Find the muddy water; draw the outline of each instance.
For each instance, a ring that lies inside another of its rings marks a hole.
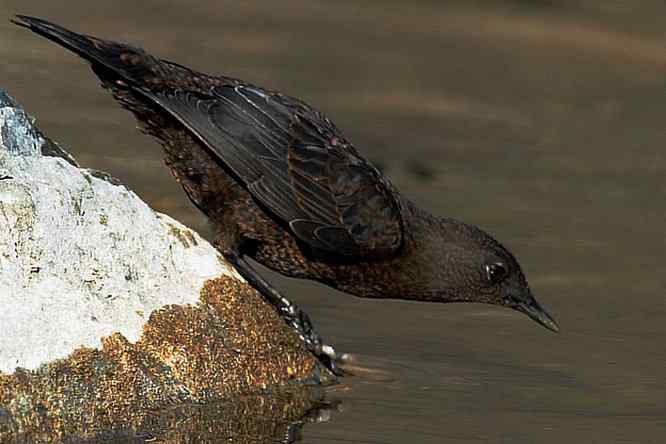
[[[478,305],[434,305],[393,301],[359,300],[312,283],[292,281],[270,274],[278,286],[310,311],[326,338],[342,350],[357,354],[357,373],[329,391],[327,398],[341,403],[328,422],[303,426],[304,442],[417,443],[657,443],[666,442],[666,279],[662,270],[666,254],[666,3],[657,0],[637,1],[479,1],[475,2],[391,1],[298,1],[266,2],[162,1],[66,2],[1,0],[0,83],[38,119],[47,134],[69,147],[83,165],[112,172],[155,207],[208,234],[208,227],[162,167],[158,145],[136,132],[131,116],[114,105],[79,59],[5,22],[11,12],[39,15],[89,33],[137,43],[166,58],[210,72],[224,72],[304,98],[331,115],[363,154],[382,167],[402,192],[434,212],[477,224],[496,234],[521,259],[534,292],[559,322],[563,333],[556,335],[509,311]]]

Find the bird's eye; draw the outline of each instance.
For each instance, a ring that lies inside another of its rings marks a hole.
[[[497,284],[503,281],[508,275],[508,271],[506,266],[500,262],[495,263],[487,264],[486,263],[485,268],[487,278],[491,284]]]

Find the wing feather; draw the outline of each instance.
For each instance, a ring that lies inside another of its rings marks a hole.
[[[157,92],[139,91],[160,105],[189,128],[245,186],[253,197],[289,227],[299,239],[314,248],[342,255],[365,257],[394,253],[403,243],[403,230],[399,198],[390,183],[357,153],[331,121],[304,103],[292,98],[251,86],[232,84],[225,86],[215,86],[207,93],[171,90]]]

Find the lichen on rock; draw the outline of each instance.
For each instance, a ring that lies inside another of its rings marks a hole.
[[[199,404],[220,400],[233,400],[249,394],[268,393],[271,389],[283,392],[287,389],[310,409],[317,405],[317,398],[304,395],[312,390],[302,383],[320,383],[326,376],[289,328],[260,298],[251,287],[230,277],[222,277],[207,281],[202,290],[200,304],[166,306],[152,313],[139,340],[134,344],[118,333],[103,339],[101,349],[79,347],[66,358],[43,365],[34,371],[19,370],[10,375],[0,375],[0,407],[11,420],[0,426],[0,438],[16,433],[33,437],[51,436],[56,437],[85,436],[94,431],[117,432],[131,430],[148,431],[141,428],[149,416],[168,407],[191,403]],[[147,430],[154,434],[160,430]]]

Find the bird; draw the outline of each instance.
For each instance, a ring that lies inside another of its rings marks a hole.
[[[549,330],[559,332],[558,324],[535,299],[517,259],[506,247],[482,229],[450,217],[436,216],[419,207],[399,192],[386,176],[363,157],[330,118],[300,99],[232,77],[209,75],[152,55],[138,47],[77,33],[39,18],[19,14],[11,21],[68,49],[87,61],[105,89],[125,108],[134,114],[142,131],[156,138],[163,146],[165,162],[194,205],[206,215],[215,231],[213,245],[301,337],[308,349],[327,367],[338,374],[343,355],[324,342],[307,313],[281,294],[257,272],[248,258],[288,277],[313,280],[358,297],[398,299],[440,303],[469,302],[492,304],[520,311]]]

